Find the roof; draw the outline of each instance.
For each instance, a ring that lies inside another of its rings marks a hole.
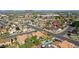
[[[42,32],[38,31],[37,32],[33,32],[32,35],[36,35],[38,37],[43,37],[44,35]]]
[[[74,44],[69,42],[66,40],[62,41],[56,41],[53,43],[57,46],[61,48],[74,48],[76,46]]]
[[[61,24],[59,20],[55,20],[55,22],[54,20],[52,24],[55,26],[60,27]]]
[[[45,35],[41,32],[37,31],[38,32],[34,32],[30,34],[19,35],[16,37],[18,42],[22,43],[23,42],[24,43],[26,39],[27,39],[33,35],[34,37],[36,34],[37,37],[41,37]],[[32,35],[31,36],[31,34],[32,34]]]
[[[0,44],[3,43],[10,42],[10,40],[8,39],[0,39]]]
[[[62,48],[74,48],[75,46],[75,45],[71,43],[66,40],[64,41],[58,45]]]
[[[25,41],[28,37],[28,35],[26,34],[22,35],[19,35],[16,37],[18,42],[22,43],[26,42]]]
[[[0,20],[0,26],[5,26],[7,24],[6,21],[2,20]]]

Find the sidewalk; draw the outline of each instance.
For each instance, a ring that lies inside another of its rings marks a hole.
[[[68,29],[69,26],[67,26],[67,27],[60,31],[56,31],[55,35],[56,34],[58,34],[63,32]]]
[[[69,26],[68,26],[62,30],[54,32],[51,30],[43,29],[46,31],[50,32],[54,34],[58,34],[63,32],[68,29]]]

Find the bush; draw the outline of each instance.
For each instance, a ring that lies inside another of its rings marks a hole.
[[[25,43],[25,44],[20,45],[20,48],[31,48],[33,46],[37,46],[41,44],[41,40],[36,38],[38,37],[36,36],[32,36],[32,37],[26,40]]]

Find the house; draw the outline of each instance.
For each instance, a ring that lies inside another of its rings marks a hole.
[[[26,39],[28,38],[28,35],[26,34],[22,35],[19,35],[16,37],[18,42],[21,44],[24,44]]]
[[[16,32],[16,29],[15,28],[11,28],[7,31],[11,34],[12,34]]]
[[[1,34],[6,33],[8,31],[4,28],[2,29],[0,29]]]
[[[75,48],[75,45],[74,44],[69,42],[66,40],[61,41],[59,40],[55,40],[54,43],[54,45],[58,46],[60,48]]]
[[[35,36],[36,34],[37,38],[45,37],[44,36],[46,35],[42,33],[44,32],[36,31],[38,32],[33,32],[32,35]]]
[[[30,34],[19,35],[16,37],[18,42],[21,44],[24,44],[26,40],[32,36],[35,36],[36,34],[37,38],[38,38],[44,37],[44,34],[42,32],[38,31],[36,32],[34,32]]]
[[[61,16],[58,14],[53,14],[53,17],[57,16]]]
[[[0,20],[0,32],[4,32],[2,33],[6,32],[5,25],[6,23],[4,21]]]
[[[59,28],[61,25],[60,21],[58,20],[54,20],[52,23],[54,28]]]
[[[7,45],[11,44],[11,43],[10,39],[0,39],[0,45]]]
[[[58,45],[62,48],[75,48],[75,45],[71,43],[66,40],[63,41],[63,42]]]

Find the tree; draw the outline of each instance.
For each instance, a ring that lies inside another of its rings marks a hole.
[[[75,21],[70,25],[73,27],[74,27],[78,28],[79,26],[79,21]]]
[[[47,33],[46,32],[44,39],[47,41],[51,39],[53,37]]]
[[[1,37],[4,38],[8,37],[10,34],[9,32],[6,32],[2,34]]]
[[[37,46],[38,45],[40,45],[41,41],[40,39],[37,39],[37,36],[32,36],[30,40],[31,40],[33,44]]]
[[[46,22],[46,25],[45,25],[47,29],[50,29],[51,25],[52,25],[50,20]]]
[[[20,45],[20,48],[30,48],[35,45],[36,46],[37,46],[41,44],[41,40],[36,38],[38,37],[36,36],[32,36],[32,37],[26,40],[25,43],[25,44]]]

